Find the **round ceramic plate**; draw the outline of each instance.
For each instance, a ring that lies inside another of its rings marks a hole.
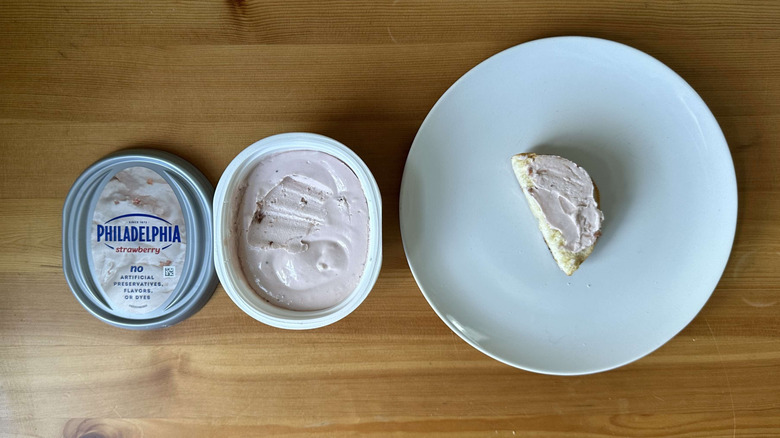
[[[736,227],[737,195],[734,167],[725,139],[713,115],[695,91],[673,71],[647,54],[615,42],[584,37],[561,37],[534,41],[508,49],[484,61],[458,80],[440,99],[423,122],[408,155],[401,188],[400,219],[404,247],[413,275],[432,308],[455,333],[482,352],[509,365],[536,372],[563,375],[587,374],[615,368],[645,356],[672,338],[694,318],[716,287],[730,253]],[[509,157],[520,152],[561,155],[586,168],[600,189],[605,222],[594,252],[570,278],[560,271],[546,246],[513,173]]]

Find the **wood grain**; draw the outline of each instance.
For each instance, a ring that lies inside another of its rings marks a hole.
[[[50,437],[373,436],[433,437],[440,436],[644,436],[780,436],[780,176],[780,3],[772,1],[644,2],[602,1],[383,1],[178,1],[2,0],[0,4],[0,354],[0,436]],[[532,39],[569,33],[614,39],[646,51],[676,70],[699,92],[717,117],[730,146],[738,178],[740,201],[739,223],[733,253],[720,284],[700,315],[681,333],[653,354],[620,369],[592,376],[552,377],[516,370],[488,358],[461,341],[439,320],[421,295],[409,271],[400,240],[397,204],[405,157],[420,123],[440,95],[462,74],[495,52]],[[61,210],[65,195],[82,170],[107,153],[138,145],[177,153],[197,165],[214,184],[236,153],[261,137],[285,131],[314,131],[337,138],[358,152],[376,175],[384,198],[384,266],[375,290],[358,310],[336,325],[304,333],[276,330],[244,316],[220,287],[203,311],[177,326],[153,332],[130,332],[110,327],[89,316],[72,297],[61,272]]]

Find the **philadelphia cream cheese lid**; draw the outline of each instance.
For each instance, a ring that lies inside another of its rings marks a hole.
[[[213,186],[198,169],[178,156],[154,149],[134,149],[112,154],[94,164],[78,177],[67,196],[63,210],[63,269],[70,288],[83,307],[99,319],[114,326],[131,329],[152,329],[170,326],[194,314],[209,300],[217,285],[213,256],[212,211]]]

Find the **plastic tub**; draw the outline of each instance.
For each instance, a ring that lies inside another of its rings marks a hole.
[[[265,138],[248,147],[235,157],[223,174],[217,186],[214,198],[214,242],[216,271],[223,286],[230,298],[246,313],[260,322],[283,329],[313,329],[331,324],[347,316],[363,302],[373,287],[380,272],[382,257],[382,227],[381,196],[375,180],[365,163],[351,150],[337,141],[324,136],[308,133],[286,133]],[[276,153],[295,150],[311,150],[327,153],[342,161],[357,175],[367,199],[368,209],[369,236],[367,261],[357,287],[341,302],[327,309],[312,311],[298,311],[278,307],[259,296],[247,281],[237,258],[235,233],[233,229],[235,195],[248,175],[263,158]]]

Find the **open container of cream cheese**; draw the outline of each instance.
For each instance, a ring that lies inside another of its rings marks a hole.
[[[265,138],[244,149],[227,167],[217,186],[214,198],[214,241],[216,270],[222,284],[229,296],[244,312],[263,323],[284,329],[313,329],[331,324],[347,316],[364,301],[378,278],[382,259],[381,196],[375,180],[365,163],[350,149],[331,138],[309,133],[286,133]]]
[[[130,329],[156,329],[176,324],[197,312],[209,299],[218,285],[213,263],[213,250],[211,205],[213,188],[208,180],[191,164],[177,156],[154,149],[134,149],[112,154],[92,165],[76,180],[66,198],[63,210],[63,269],[69,286],[80,303],[98,319],[115,326]]]

